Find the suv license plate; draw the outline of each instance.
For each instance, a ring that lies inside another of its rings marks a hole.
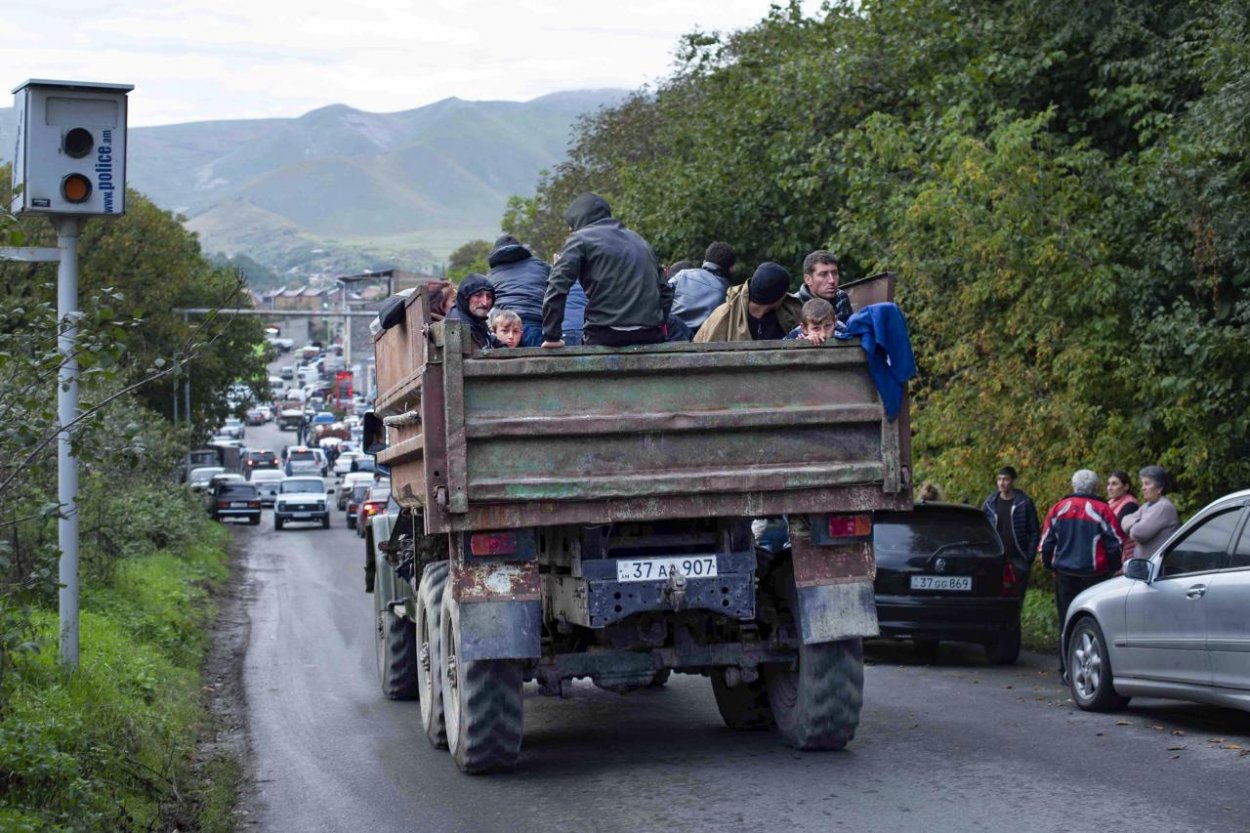
[[[910,580],[910,589],[915,590],[938,591],[952,591],[967,592],[972,590],[972,577],[917,575],[911,575]]]
[[[305,512],[295,512],[297,513],[292,513],[291,518],[294,519],[307,519],[311,517],[311,513]]]
[[[625,559],[617,561],[617,581],[624,582],[666,580],[675,575],[679,575],[689,578],[717,577],[717,560],[715,556],[686,558],[675,557],[644,559]]]

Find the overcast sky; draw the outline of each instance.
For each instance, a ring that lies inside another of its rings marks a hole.
[[[134,84],[130,100],[131,127],[204,120],[297,116],[327,104],[342,103],[374,113],[407,110],[451,96],[475,100],[526,100],[559,90],[615,87],[632,89],[668,75],[679,36],[693,30],[731,30],[750,26],[767,15],[771,0],[415,0],[303,0],[113,0],[6,0],[0,7],[0,106],[12,105],[6,92],[29,78]],[[803,4],[809,14],[818,10],[818,0]]]

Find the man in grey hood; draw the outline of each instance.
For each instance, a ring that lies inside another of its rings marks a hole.
[[[562,328],[568,295],[574,283],[580,283],[587,296],[583,340],[589,345],[614,346],[665,342],[664,323],[669,315],[673,290],[664,279],[655,253],[644,239],[611,216],[610,207],[602,197],[588,192],[575,199],[564,215],[571,232],[557,258],[549,279],[543,306],[543,347],[563,347]]]

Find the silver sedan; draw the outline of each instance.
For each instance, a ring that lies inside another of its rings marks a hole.
[[[1070,686],[1074,700],[1081,709],[1101,711],[1123,708],[1132,696],[1173,698],[1250,711],[1250,489],[1217,499],[1187,522],[1149,559],[1133,559],[1125,564],[1124,575],[1103,582],[1079,594],[1070,607],[1063,631]]]

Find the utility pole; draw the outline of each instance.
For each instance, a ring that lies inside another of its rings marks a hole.
[[[58,262],[57,299],[58,321],[57,344],[61,359],[58,371],[57,418],[59,589],[59,655],[62,666],[74,671],[79,665],[79,585],[78,462],[73,452],[72,433],[79,414],[77,342],[79,313],[78,241],[84,224],[91,216],[120,216],[125,211],[125,181],[127,97],[133,85],[53,81],[32,79],[14,88],[17,132],[12,173],[13,193],[11,209],[15,214],[47,215],[57,233],[57,248],[0,249],[0,258],[41,262]]]

